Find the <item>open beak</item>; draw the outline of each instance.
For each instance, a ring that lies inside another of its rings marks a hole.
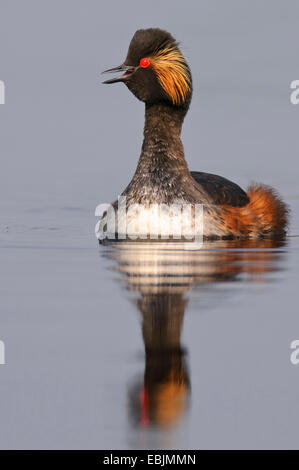
[[[117,67],[106,70],[101,74],[111,73],[124,72],[123,74],[115,78],[109,79],[101,83],[108,84],[122,82],[134,72],[135,72],[136,68],[136,67],[127,66],[123,64]]]

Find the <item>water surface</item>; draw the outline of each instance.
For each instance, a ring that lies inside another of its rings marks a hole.
[[[75,207],[54,207],[38,212],[38,202],[34,208],[24,209],[24,221],[14,225],[9,219],[1,234],[2,282],[1,339],[5,341],[7,364],[0,369],[1,448],[229,448],[298,447],[297,439],[299,367],[290,363],[290,343],[299,335],[299,324],[296,303],[298,286],[299,238],[290,236],[284,242],[260,241],[237,242],[229,241],[205,243],[201,250],[184,250],[181,244],[155,243],[120,243],[98,246],[91,230],[85,230],[92,219],[87,209]]]
[[[275,0],[228,1],[189,0],[188,8],[182,9],[182,0],[165,0],[159,4],[159,17],[149,1],[112,2],[60,0],[44,2],[30,0],[1,3],[0,28],[1,79],[6,83],[6,104],[0,106],[0,239],[1,273],[0,338],[6,345],[6,365],[0,365],[0,448],[267,448],[298,448],[299,367],[290,363],[290,343],[299,337],[298,302],[299,266],[298,107],[290,104],[290,82],[299,78],[295,50],[298,41],[299,2]],[[98,246],[94,233],[96,205],[116,200],[129,182],[135,170],[142,142],[144,107],[120,84],[110,87],[101,86],[100,72],[124,61],[130,39],[137,28],[154,26],[166,28],[180,41],[192,71],[194,90],[192,103],[181,133],[190,170],[217,173],[245,187],[253,180],[274,186],[293,209],[289,236],[283,244],[255,244],[215,243],[195,252],[175,246]]]

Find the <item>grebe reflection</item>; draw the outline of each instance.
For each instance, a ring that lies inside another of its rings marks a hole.
[[[143,379],[133,380],[129,387],[129,414],[134,426],[139,428],[150,427],[168,428],[176,423],[185,415],[188,405],[191,388],[191,382],[187,365],[187,351],[181,346],[181,336],[185,311],[188,303],[187,293],[192,289],[200,290],[206,284],[213,286],[220,282],[246,279],[253,282],[263,282],[266,273],[276,271],[282,250],[278,250],[284,243],[272,240],[248,240],[246,241],[222,241],[204,244],[203,249],[196,251],[182,249],[182,245],[144,242],[139,243],[121,242],[110,244],[104,250],[103,255],[116,262],[116,269],[120,272],[126,288],[136,294],[135,301],[142,318],[142,330],[145,352],[145,366]]]

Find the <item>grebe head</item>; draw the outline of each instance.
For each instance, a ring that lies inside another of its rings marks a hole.
[[[190,70],[186,60],[179,49],[178,44],[169,32],[156,28],[138,30],[134,35],[129,46],[127,56],[123,64],[115,68],[106,70],[104,73],[115,72],[124,72],[123,74],[115,78],[102,82],[107,84],[121,82],[125,83],[131,92],[140,100],[149,105],[161,103],[166,103],[175,107],[183,107],[188,109],[190,103],[192,92],[192,79]]]

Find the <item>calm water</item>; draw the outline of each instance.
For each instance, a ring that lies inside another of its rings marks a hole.
[[[35,207],[25,209],[19,224],[12,223],[8,214],[1,235],[2,280],[1,285],[1,337],[6,347],[6,365],[0,367],[0,448],[253,448],[298,447],[298,409],[299,367],[290,363],[290,342],[299,338],[297,297],[299,274],[299,237],[288,237],[284,243],[264,242],[213,242],[196,251],[185,250],[179,245],[136,243],[98,246],[93,234],[93,220],[87,209],[72,207],[41,207],[36,203]],[[290,201],[294,209],[299,202],[296,198]]]
[[[129,2],[61,1],[20,0],[15,2],[1,2],[0,27],[1,80],[6,84],[6,104],[0,106],[0,270],[1,278],[0,339],[6,343],[6,365],[0,365],[0,448],[299,448],[299,367],[290,363],[290,343],[299,337],[298,293],[299,277],[298,107],[290,104],[290,82],[299,78],[294,51],[298,41],[299,4],[295,1],[267,0],[235,1],[190,0],[184,10],[181,0],[165,0],[159,4],[159,16],[151,3],[133,0]],[[191,107],[183,127],[183,142],[190,169],[215,173],[227,177],[245,188],[251,180],[275,186],[292,207],[290,235],[284,244],[208,244],[199,252],[183,251],[180,246],[136,245],[98,246],[94,233],[96,204],[114,201],[132,178],[140,151],[145,107],[121,85],[102,87],[100,72],[123,62],[131,36],[139,27],[166,27],[181,43],[192,70],[194,91]]]

